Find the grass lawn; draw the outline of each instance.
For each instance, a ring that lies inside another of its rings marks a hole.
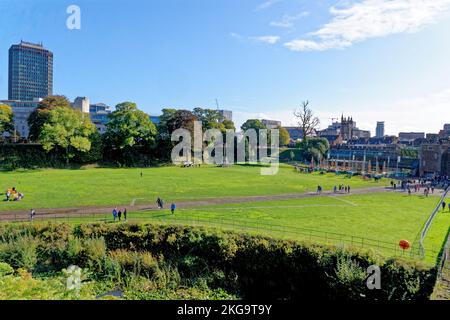
[[[153,203],[158,196],[170,201],[192,200],[205,198],[262,195],[270,195],[292,193],[302,193],[315,190],[320,183],[326,191],[332,189],[334,185],[343,184],[356,188],[382,186],[386,181],[377,183],[373,181],[366,181],[358,177],[348,178],[331,174],[325,175],[296,173],[292,167],[282,165],[277,175],[271,176],[260,176],[260,168],[251,166],[233,166],[226,168],[207,166],[196,168],[167,167],[142,169],[126,169],[36,170],[8,172],[0,172],[0,194],[14,186],[26,196],[21,202],[0,202],[0,211],[24,210],[44,208],[57,208],[78,206],[119,205],[130,203],[134,198]],[[143,177],[139,177],[142,171]]]
[[[399,193],[384,193],[380,194],[354,195],[342,197],[327,197],[231,204],[182,209],[177,210],[174,216],[168,210],[140,212],[131,212],[128,220],[135,221],[155,221],[163,223],[174,223],[209,226],[233,230],[267,235],[296,240],[308,240],[338,244],[342,243],[375,250],[385,257],[402,254],[398,246],[400,240],[405,239],[413,244],[427,219],[438,202],[438,197],[409,196]],[[439,213],[433,223],[425,242],[425,247],[428,251],[426,261],[433,264],[448,232],[450,223],[450,212],[446,211]],[[71,219],[72,222],[83,222],[92,221],[92,217],[81,219]],[[112,221],[110,215],[96,218],[108,221]]]

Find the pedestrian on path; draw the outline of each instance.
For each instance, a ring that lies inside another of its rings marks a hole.
[[[442,211],[444,211],[446,207],[446,203],[444,200],[442,203]]]
[[[118,211],[117,213],[117,208],[114,208],[112,212],[113,216],[114,223],[116,221],[117,215]]]
[[[176,208],[176,204],[174,203],[172,203],[171,206],[171,213],[174,214]]]
[[[127,210],[128,209],[124,208],[123,213],[124,217],[124,221],[127,221]]]
[[[31,209],[30,212],[30,221],[33,221],[34,217],[36,214],[35,210],[33,209]]]

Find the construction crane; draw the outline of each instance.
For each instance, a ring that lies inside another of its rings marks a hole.
[[[215,99],[217,110],[219,110],[219,103],[217,98]]]

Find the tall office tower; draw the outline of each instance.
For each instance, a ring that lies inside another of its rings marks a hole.
[[[385,122],[377,122],[376,131],[376,138],[383,138],[385,135]]]
[[[42,44],[34,44],[21,41],[21,43],[16,45],[12,45],[9,51],[9,77],[8,100],[32,101],[37,98],[44,98],[52,94],[53,90],[53,53],[43,47]]]

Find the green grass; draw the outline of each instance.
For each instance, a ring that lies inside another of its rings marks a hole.
[[[296,173],[291,167],[282,166],[278,174],[273,176],[261,176],[259,166],[234,166],[226,168],[205,166],[201,168],[189,168],[169,167],[142,169],[105,169],[24,171],[0,173],[0,184],[4,189],[14,186],[26,196],[21,202],[0,202],[0,212],[29,209],[103,205],[108,206],[129,204],[133,198],[142,199],[140,203],[153,203],[158,195],[167,201],[165,202],[213,198],[271,195],[315,191],[319,184],[327,191],[340,184],[351,185],[353,189],[379,186],[383,186],[387,181],[377,183],[356,177],[350,179],[343,176]],[[392,250],[398,250],[398,241],[405,239],[413,243],[426,220],[437,203],[438,198],[394,193],[377,193],[332,198],[326,197],[219,205],[178,210],[175,216],[179,223],[192,223],[181,219],[201,219],[198,224],[230,229],[230,223],[241,225],[241,230],[292,239],[320,241],[338,243],[343,240],[341,234],[355,237],[351,242],[358,246],[368,247],[358,237],[392,244],[393,249],[379,251],[388,256]],[[434,222],[425,243],[427,249],[439,251],[450,224],[450,213],[439,213]],[[166,220],[169,216],[168,211],[130,213],[132,220]],[[110,215],[72,219],[72,222],[85,222],[100,219],[110,220]],[[284,229],[274,230],[274,226],[283,226]],[[308,230],[293,230],[291,228],[302,228]],[[435,259],[436,253],[430,260]],[[315,230],[311,235],[310,230]]]
[[[0,193],[14,186],[21,192],[25,194],[25,198],[18,202],[0,202],[0,211],[27,210],[31,208],[55,208],[79,206],[121,205],[131,203],[132,199],[141,198],[148,202],[154,202],[158,196],[169,201],[176,201],[209,198],[261,195],[270,195],[292,193],[302,193],[315,190],[320,183],[327,191],[339,184],[350,185],[353,189],[367,187],[381,186],[384,182],[378,183],[355,177],[350,179],[343,176],[313,174],[309,175],[296,173],[291,167],[282,166],[278,174],[273,176],[261,176],[259,167],[249,166],[235,166],[224,168],[205,166],[201,168],[189,168],[169,167],[142,169],[96,169],[74,170],[40,170],[30,171],[0,172]],[[143,178],[139,176],[143,171]]]
[[[297,240],[311,240],[315,242],[352,245],[368,249],[373,249],[385,257],[403,254],[398,245],[399,241],[405,239],[412,244],[417,243],[418,235],[438,201],[437,197],[410,196],[399,193],[378,193],[363,195],[353,195],[342,197],[327,197],[231,204],[182,209],[178,209],[175,215],[171,215],[169,210],[131,212],[128,218],[132,221],[153,221],[161,223],[176,223],[207,226]],[[426,262],[433,264],[441,248],[450,224],[450,213],[446,211],[437,214],[425,242],[427,253]],[[93,221],[92,217],[70,219],[74,223]],[[93,218],[111,222],[110,214]]]

